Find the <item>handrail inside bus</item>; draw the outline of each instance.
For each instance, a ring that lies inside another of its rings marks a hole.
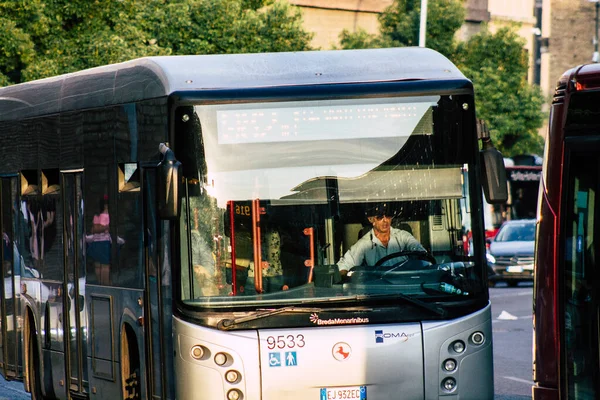
[[[230,234],[231,256],[231,264],[232,272],[231,270],[232,282],[232,293],[234,296],[237,294],[236,273],[236,257],[235,234],[234,217],[234,213],[233,211],[235,206],[233,201],[228,201],[230,213],[229,212],[230,224]]]
[[[314,228],[310,227],[303,229],[303,231],[304,235],[309,236],[309,238],[310,258],[304,262],[305,266],[310,268],[310,269],[308,277],[308,283],[312,282],[314,265]]]
[[[259,199],[254,199],[252,202],[252,237],[254,252],[253,251],[254,265],[255,287],[257,293],[263,293],[263,288],[262,275],[263,269],[261,245],[260,212],[260,208]]]

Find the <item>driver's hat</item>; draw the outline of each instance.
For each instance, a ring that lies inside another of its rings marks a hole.
[[[385,216],[390,217],[395,217],[398,213],[396,208],[392,206],[389,202],[379,202],[377,203],[373,203],[367,206],[365,213],[367,217],[381,217]]]

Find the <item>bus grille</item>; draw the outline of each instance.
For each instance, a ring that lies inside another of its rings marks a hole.
[[[496,265],[508,266],[513,265],[526,265],[533,264],[534,260],[534,255],[515,255],[513,256],[499,256],[495,257],[496,261]]]

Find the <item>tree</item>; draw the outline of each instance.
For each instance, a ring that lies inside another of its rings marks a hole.
[[[177,54],[204,54],[307,50],[312,36],[303,30],[300,12],[284,1],[262,0],[135,0],[104,1],[100,0],[6,0],[0,2],[0,85],[22,82],[146,56]]]
[[[470,38],[468,42],[462,43],[458,46],[455,62],[465,75],[473,81],[476,95],[476,106],[479,117],[487,122],[493,139],[497,147],[507,157],[526,153],[541,154],[543,147],[543,139],[537,132],[542,125],[544,116],[542,112],[543,98],[540,88],[527,82],[528,61],[524,46],[524,40],[511,28],[505,27],[494,33],[485,30]]]
[[[433,1],[429,0],[427,9],[426,46],[447,56],[451,55],[455,45],[455,34],[464,22],[465,12],[462,0],[441,0]],[[396,46],[418,46],[419,39],[421,8],[421,0],[397,0],[389,8],[382,13],[379,19],[382,35],[391,39]]]
[[[495,144],[507,157],[528,153],[541,154],[544,139],[537,133],[543,122],[542,104],[543,98],[540,89],[527,83],[527,60],[524,43],[512,28],[506,27],[493,34],[485,28],[481,33],[472,37],[467,42],[459,42],[454,39],[464,20],[464,6],[462,0],[429,0],[426,41],[427,46],[445,55],[459,67],[466,77],[473,81],[476,95],[476,107],[478,117],[487,123]],[[362,30],[356,33],[342,32],[340,36],[342,48],[400,47],[417,45],[420,20],[420,0],[395,0],[393,4],[382,13],[379,19],[381,28],[379,35],[371,35]]]
[[[28,34],[21,29],[17,27],[13,21],[4,17],[0,17],[0,46],[0,86],[8,85],[12,81],[18,81],[20,76],[20,70],[33,60],[35,53],[34,46]]]
[[[16,46],[33,50],[29,53],[21,53],[15,68],[6,63],[6,52],[0,52],[0,72],[9,78],[11,82],[17,83],[105,64],[113,63],[140,56],[168,53],[168,49],[162,49],[148,42],[148,33],[139,29],[138,25],[139,17],[137,0],[106,1],[37,0],[27,1],[13,0],[0,2],[0,13],[17,29],[23,33],[22,37],[13,40]],[[13,30],[4,23],[0,30],[4,32]]]
[[[380,30],[380,35],[372,35],[360,29],[355,33],[351,33],[345,30],[340,34],[340,41],[343,48],[405,47],[418,45],[420,22],[421,0],[396,0],[379,16]],[[455,34],[462,25],[465,15],[463,0],[439,0],[435,1],[429,0],[428,5],[428,15],[426,35],[426,46],[431,48],[449,57],[453,54],[455,47]]]
[[[180,2],[160,1],[161,5],[148,12],[146,17],[150,22],[145,30],[152,32],[161,47],[172,49],[173,54],[206,54],[289,51],[310,49],[309,45],[312,35],[303,30],[301,16],[299,10],[290,6],[288,2],[277,2],[273,3],[263,0],[187,0],[184,8]]]

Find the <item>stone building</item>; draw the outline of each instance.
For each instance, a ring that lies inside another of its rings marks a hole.
[[[537,0],[542,2],[542,24],[540,40],[541,46],[541,79],[540,86],[548,99],[552,96],[557,82],[561,75],[567,70],[578,65],[592,62],[595,49],[594,41],[596,22],[596,7],[600,6],[597,1],[585,0]]]
[[[378,15],[393,3],[393,0],[289,0],[291,4],[298,6],[302,11],[305,30],[315,33],[312,43],[313,47],[326,50],[339,45],[339,35],[345,29],[351,32],[355,32],[361,28],[369,33],[374,34],[379,32]]]

